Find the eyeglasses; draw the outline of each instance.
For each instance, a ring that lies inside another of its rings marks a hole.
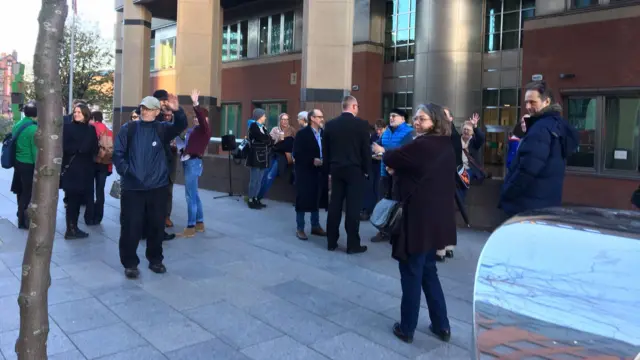
[[[429,118],[422,116],[418,116],[414,117],[413,121],[416,122],[425,122],[429,120]]]
[[[286,121],[290,120],[288,119],[290,118],[281,118],[281,120]]]

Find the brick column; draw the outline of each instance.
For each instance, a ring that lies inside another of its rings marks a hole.
[[[304,0],[303,11],[302,73],[301,80],[301,107],[306,110],[317,108],[323,111],[327,119],[333,118],[342,112],[340,104],[343,97],[349,94],[352,85],[354,0]],[[329,24],[326,19],[330,19]]]
[[[219,136],[220,126],[220,109],[222,60],[221,56],[223,17],[223,12],[219,0],[178,0],[177,11],[176,60],[176,89],[180,104],[184,106],[185,111],[189,114],[190,122],[193,117],[190,95],[193,89],[198,89],[201,95],[199,101],[200,105],[209,109],[209,120],[214,136]]]
[[[117,128],[114,123],[114,131],[119,130],[119,125],[129,121],[131,112],[136,109],[143,97],[150,95],[150,52],[151,30],[151,14],[147,8],[143,5],[135,5],[132,0],[124,0],[123,25],[123,31],[121,93],[121,106],[120,123]]]

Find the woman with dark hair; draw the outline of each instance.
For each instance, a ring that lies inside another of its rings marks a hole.
[[[444,295],[437,273],[436,262],[436,250],[442,248],[456,236],[455,212],[454,206],[456,158],[450,138],[451,134],[451,125],[447,119],[442,107],[434,104],[419,105],[415,115],[414,126],[417,135],[414,140],[403,146],[385,152],[383,159],[389,173],[395,176],[398,186],[394,187],[397,197],[402,203],[403,215],[400,234],[392,243],[392,256],[398,260],[403,294],[401,302],[401,322],[394,324],[393,334],[404,342],[412,343],[420,310],[421,288],[425,295],[431,322],[429,329],[443,341],[448,341],[451,335]]]
[[[66,214],[66,228],[65,239],[76,239],[89,237],[87,233],[78,229],[78,221],[81,203],[89,197],[89,193],[92,192],[95,167],[95,157],[98,151],[98,141],[94,127],[89,124],[91,113],[87,105],[77,105],[72,115],[72,122],[64,125],[63,132],[63,157],[60,178],[60,184],[65,193],[67,201]]]

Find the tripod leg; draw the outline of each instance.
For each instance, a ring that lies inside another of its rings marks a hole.
[[[229,196],[233,196],[232,185],[232,161],[231,152],[228,152],[228,160],[229,186]]]

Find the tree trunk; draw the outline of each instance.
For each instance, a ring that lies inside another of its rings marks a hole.
[[[38,152],[34,175],[33,195],[29,207],[30,229],[23,260],[21,289],[18,299],[20,310],[20,332],[15,348],[19,360],[40,360],[47,359],[47,339],[49,330],[48,313],[48,289],[50,285],[50,264],[55,231],[62,149],[61,129],[63,121],[58,59],[63,35],[63,30],[68,11],[67,0],[42,0],[42,6],[39,16],[39,30],[34,59],[34,76],[38,113],[38,129],[35,136]]]

